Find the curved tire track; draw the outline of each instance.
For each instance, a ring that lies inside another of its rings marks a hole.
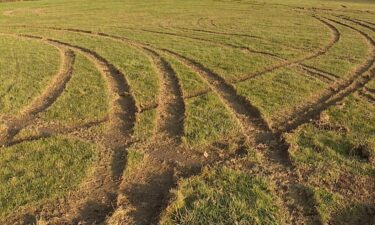
[[[156,133],[163,136],[174,139],[178,142],[180,142],[180,139],[183,134],[183,123],[184,119],[185,107],[183,95],[177,76],[169,63],[156,52],[149,48],[143,46],[143,50],[146,51],[153,62],[159,75],[159,80],[161,81],[161,85],[159,93],[158,113]]]
[[[365,63],[359,66],[354,72],[350,74],[348,78],[340,81],[334,84],[328,89],[321,94],[319,98],[312,101],[301,108],[295,111],[289,118],[293,118],[292,119],[279,123],[275,123],[274,128],[280,132],[289,132],[295,129],[299,126],[310,121],[318,118],[321,112],[331,106],[340,101],[350,94],[364,87],[366,83],[370,81],[375,75],[374,62],[375,64],[375,41],[368,35],[362,31],[356,28],[338,21],[326,18],[327,19],[334,23],[336,23],[349,28],[355,31],[361,35],[369,45],[369,56]]]
[[[261,71],[249,74],[232,81],[230,82],[236,83],[245,81],[266,74],[266,73],[274,71],[274,70],[290,66],[295,65],[301,64],[303,62],[311,59],[316,58],[325,54],[340,40],[341,35],[338,29],[331,24],[317,17],[313,17],[316,19],[331,30],[332,34],[332,38],[328,44],[322,48],[317,51],[300,58],[288,61],[283,62],[278,65],[267,68]],[[301,66],[305,67],[307,66],[303,65]]]
[[[58,73],[52,78],[51,82],[43,92],[37,97],[22,111],[20,115],[12,119],[9,119],[6,123],[8,128],[6,133],[0,141],[3,145],[7,145],[7,142],[11,141],[20,131],[32,123],[35,119],[38,114],[48,109],[59,97],[65,89],[66,85],[69,81],[73,72],[73,68],[75,60],[75,55],[72,51],[62,48],[51,43],[47,43],[59,50],[61,59],[60,66]],[[26,38],[36,40],[41,40],[39,37],[23,35],[19,36],[15,35],[10,35],[12,36]],[[7,34],[0,34],[3,35],[9,35]]]

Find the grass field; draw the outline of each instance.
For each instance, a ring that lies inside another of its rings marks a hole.
[[[139,225],[154,224],[218,224],[227,225],[331,224],[375,225],[375,2],[370,0],[241,0],[163,1],[127,0],[60,0],[0,1],[0,224],[38,225],[77,224]]]

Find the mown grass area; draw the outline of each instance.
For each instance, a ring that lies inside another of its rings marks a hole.
[[[16,114],[42,92],[53,76],[59,71],[60,57],[59,51],[55,48],[37,41],[30,41],[13,37],[0,35],[0,50],[2,53],[0,57],[0,113],[12,115]]]
[[[1,148],[1,153],[0,160],[2,167],[0,174],[0,216],[1,218],[15,211],[20,207],[34,204],[49,199],[60,196],[77,187],[89,172],[90,167],[96,158],[97,150],[95,146],[76,140],[69,140],[62,137],[55,137],[51,138],[43,139],[37,141],[27,142],[6,148]]]
[[[192,177],[188,179],[181,180],[178,185],[178,189],[173,194],[173,200],[166,210],[161,220],[161,224],[229,224],[280,224],[282,216],[281,211],[275,203],[275,198],[272,192],[272,187],[265,181],[262,178],[249,175],[245,173],[225,167],[221,168],[216,168],[206,169],[198,176]]]
[[[60,122],[68,124],[74,124],[91,121],[102,119],[107,115],[108,105],[108,99],[106,83],[99,71],[85,58],[81,55],[77,55],[75,61],[72,77],[61,96],[57,100],[47,111],[43,113],[41,117],[49,121]]]

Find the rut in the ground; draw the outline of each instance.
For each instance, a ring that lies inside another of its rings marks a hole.
[[[88,49],[59,41],[24,35],[22,37],[31,38],[38,38],[50,44],[56,45],[63,48],[67,48],[80,53],[90,60],[97,68],[105,78],[110,91],[110,110],[108,132],[104,138],[100,159],[96,168],[98,169],[93,172],[94,180],[90,182],[86,188],[77,192],[71,193],[63,199],[63,204],[57,202],[44,205],[39,210],[39,214],[51,218],[59,218],[57,223],[76,223],[80,221],[86,222],[90,224],[104,221],[107,215],[113,210],[112,205],[114,204],[115,198],[117,192],[118,180],[121,175],[125,165],[125,147],[129,142],[134,125],[137,109],[129,87],[123,74],[105,59],[96,53]],[[51,209],[55,210],[52,213]]]
[[[159,75],[160,85],[159,96],[159,100],[157,110],[158,111],[156,127],[157,130],[156,133],[166,137],[174,139],[178,142],[180,142],[180,139],[183,134],[183,123],[184,119],[185,107],[182,90],[178,80],[177,76],[169,63],[156,52],[154,50],[144,47],[143,49],[148,53],[155,65],[157,72]]]
[[[19,115],[6,121],[7,129],[5,133],[0,138],[0,144],[4,145],[8,145],[19,132],[33,122],[38,114],[48,109],[58,98],[63,92],[65,88],[71,77],[75,60],[75,54],[71,51],[60,47],[50,43],[51,45],[59,50],[61,59],[60,66],[58,73],[54,76],[50,83],[40,96],[36,97]],[[40,38],[31,36],[29,37],[23,36],[26,38],[28,38],[40,40]]]
[[[340,101],[350,94],[360,89],[375,76],[374,66],[375,58],[375,43],[373,39],[368,35],[362,31],[356,28],[338,21],[330,19],[327,19],[333,22],[345,26],[359,33],[364,39],[368,43],[369,49],[369,55],[366,61],[361,65],[352,73],[346,78],[336,83],[335,83],[322,93],[319,98],[313,100],[294,112],[287,120],[280,123],[275,123],[274,129],[279,130],[281,132],[289,132],[295,129],[301,125],[310,121],[318,118],[321,112],[331,106]]]
[[[109,121],[110,125],[108,137],[108,143],[110,147],[124,146],[128,142],[134,127],[136,119],[136,114],[138,111],[134,98],[125,76],[122,72],[104,58],[92,50],[60,41],[56,40],[48,39],[48,41],[70,48],[81,53],[91,60],[97,68],[104,76],[108,84],[110,93],[110,110]]]
[[[331,24],[326,21],[316,17],[312,17],[319,21],[328,28],[331,32],[332,37],[328,44],[315,52],[312,53],[297,59],[289,60],[283,62],[278,65],[272,66],[263,70],[253,73],[248,74],[235,79],[230,82],[235,83],[236,83],[245,81],[265,74],[272,71],[293,65],[296,65],[301,64],[302,68],[307,66],[300,63],[311,59],[316,58],[325,54],[340,40],[341,35],[337,28],[335,27]]]
[[[259,167],[268,178],[279,187],[276,191],[278,197],[282,200],[282,204],[289,214],[288,219],[288,223],[298,223],[294,221],[301,221],[303,217],[303,213],[293,205],[290,194],[288,191],[292,185],[296,183],[298,179],[291,166],[288,153],[288,146],[279,133],[274,133],[269,129],[268,125],[262,117],[258,109],[250,104],[243,96],[238,95],[234,87],[226,82],[223,78],[206,68],[201,64],[195,61],[170,50],[162,49],[165,52],[173,56],[192,70],[201,75],[210,87],[219,97],[225,105],[234,115],[238,120],[249,143],[256,148],[264,145],[269,148],[263,149],[262,153],[265,157],[262,163]]]
[[[340,37],[340,33],[336,28],[325,21],[318,18],[314,16],[313,18],[317,19],[319,21],[328,28],[331,32],[332,37],[330,42],[325,46],[318,50],[314,53],[309,54],[301,58],[287,60],[272,53],[255,50],[248,47],[239,46],[231,44],[218,42],[206,39],[192,37],[173,33],[146,30],[144,31],[150,32],[181,37],[185,38],[189,38],[210,43],[228,48],[237,49],[250,53],[259,54],[271,57],[282,61],[281,63],[271,66],[265,68],[255,72],[241,76],[228,82],[236,83],[255,78],[256,77],[278,69],[295,65],[300,67],[306,70],[313,71],[315,75],[327,77],[332,76],[336,76],[326,72],[310,66],[303,64],[304,61],[312,59],[320,56],[326,53],[330,49],[339,41]],[[92,31],[73,28],[42,27],[40,28],[61,31],[65,31],[85,34],[88,35],[106,37],[115,40],[119,41],[126,42],[131,45],[136,44],[140,44],[144,47],[150,46],[146,44],[142,44],[139,42],[133,41],[127,38],[104,33],[100,32],[94,32]],[[315,72],[320,71],[317,73]]]

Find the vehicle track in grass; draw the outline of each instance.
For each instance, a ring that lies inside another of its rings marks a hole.
[[[290,198],[284,190],[288,190],[290,183],[295,182],[296,176],[290,169],[290,163],[287,154],[287,145],[277,134],[273,134],[268,128],[268,126],[261,117],[259,111],[254,107],[243,97],[238,95],[233,87],[217,75],[206,69],[208,76],[206,77],[211,78],[211,85],[217,85],[219,97],[221,96],[225,103],[237,117],[242,123],[245,135],[252,144],[258,144],[265,143],[269,146],[272,146],[272,151],[265,151],[267,161],[266,166],[261,168],[266,171],[265,174],[271,175],[279,174],[277,178],[273,178],[274,182],[281,187],[278,196],[284,199],[285,206],[293,216],[289,218],[301,217],[301,212],[296,212],[296,209],[284,198]],[[189,166],[193,165],[199,168],[210,162],[203,157],[198,155],[192,155],[190,151],[188,158],[183,149],[180,149],[166,140],[166,143],[161,142],[148,144],[146,149],[152,149],[150,156],[154,159],[160,162],[168,162],[172,163],[169,169],[176,168],[175,163],[182,166],[182,170],[189,170]],[[148,198],[145,194],[145,199],[139,200],[145,202],[149,207],[138,208],[139,213],[125,212],[124,217],[129,221],[136,221],[142,224],[146,224],[144,218],[150,215],[148,212],[150,208],[161,204],[165,200],[157,198]],[[168,193],[169,189],[164,187],[174,185],[174,180],[171,176],[163,181],[167,182],[160,186],[162,188],[149,193],[153,196]],[[150,47],[149,45],[110,35],[101,33],[97,34],[89,32],[83,32],[90,34],[104,36],[137,45]],[[117,215],[124,205],[118,198],[118,205],[114,215]],[[146,173],[148,171],[140,171],[140,174]],[[129,184],[129,182],[124,183],[123,187]],[[153,202],[153,199],[157,199],[158,203]],[[132,203],[131,207],[138,207]],[[78,32],[75,28],[74,32]],[[153,220],[153,218],[148,219]]]
[[[272,131],[269,126],[262,117],[259,111],[256,107],[252,106],[250,102],[238,94],[233,86],[219,75],[214,73],[198,62],[170,50],[166,49],[158,49],[143,43],[132,41],[126,38],[113,36],[108,34],[72,29],[70,31],[105,37],[118,40],[137,47],[145,48],[153,55],[151,57],[157,67],[162,78],[172,79],[170,84],[160,90],[172,91],[167,86],[174,86],[178,81],[174,73],[170,72],[168,67],[158,53],[158,51],[162,51],[172,56],[203,77],[212,90],[217,94],[222,101],[238,120],[241,125],[243,132],[248,139],[252,146],[260,150],[264,156],[264,164],[260,166],[261,173],[270,178],[278,187],[276,191],[278,196],[283,200],[284,207],[289,211],[289,222],[298,221],[301,219],[303,213],[296,209],[290,201],[289,190],[298,181],[298,177],[293,170],[289,160],[287,151],[288,147],[282,138],[281,133]],[[177,162],[178,158],[169,154],[180,150],[165,139],[165,143],[150,143],[146,144],[146,149],[162,149],[173,145],[173,149],[167,150],[168,154],[160,156],[157,154],[150,154],[151,158],[150,165],[152,165],[150,169],[143,172],[136,172],[132,180],[126,180],[119,191],[124,193],[121,198],[117,198],[117,206],[115,213],[125,209],[124,215],[129,221],[135,221],[141,224],[149,224],[150,221],[157,222],[158,213],[162,210],[165,201],[168,197],[169,189],[175,185]],[[111,216],[113,209],[109,209],[109,211],[101,211],[95,219],[102,221],[106,216]],[[47,39],[65,46],[79,52],[88,50],[76,49],[77,46],[55,40]],[[178,101],[183,102],[183,95],[179,87]],[[82,221],[93,222],[92,218],[77,218]],[[136,210],[128,210],[122,206],[133,206]],[[189,161],[184,159],[181,165],[186,166]],[[104,206],[100,205],[91,210],[92,212]],[[163,103],[167,105],[166,102],[173,102],[177,99],[171,99]],[[205,164],[198,161],[198,156],[197,161],[200,167]],[[153,171],[151,168],[159,168],[159,171]],[[111,197],[113,203],[117,194]],[[141,182],[135,182],[135,178],[142,180]],[[322,78],[328,74],[319,74]],[[139,198],[130,198],[133,194]],[[320,71],[316,69],[316,77]],[[161,128],[157,133],[163,133]],[[167,106],[160,106],[160,100],[158,108]],[[86,54],[91,54],[91,52],[86,51]],[[162,175],[158,177],[160,170]],[[151,209],[154,213],[149,213]],[[158,187],[154,189],[151,187]]]
[[[102,156],[99,161],[94,173],[95,181],[85,189],[71,195],[68,199],[64,200],[64,205],[56,205],[50,208],[41,207],[40,212],[52,210],[51,208],[60,209],[64,212],[54,216],[60,217],[59,222],[63,223],[76,223],[82,221],[89,223],[104,221],[107,215],[113,210],[112,205],[116,198],[118,183],[125,165],[125,147],[130,144],[131,136],[135,122],[136,114],[138,110],[125,77],[120,71],[105,59],[95,52],[85,48],[60,41],[46,38],[28,35],[18,35],[25,38],[36,39],[78,52],[83,55],[93,63],[106,80],[110,94],[110,106],[107,132],[103,138]],[[48,136],[51,132],[44,131],[41,138]],[[47,216],[53,212],[46,212]],[[63,134],[68,131],[62,131]]]
[[[340,101],[352,93],[364,87],[375,75],[374,63],[375,61],[375,41],[366,33],[352,26],[333,19],[325,18],[332,22],[349,28],[360,34],[369,46],[369,55],[364,63],[358,67],[347,77],[333,84],[316,98],[311,100],[291,114],[287,119],[281,122],[275,122],[273,128],[280,132],[289,132],[295,129],[301,125],[312,120],[318,119],[321,112]]]
[[[174,57],[197,73],[205,80],[207,84],[218,96],[227,108],[237,119],[247,140],[247,143],[254,148],[259,150],[263,156],[262,165],[256,166],[258,170],[279,187],[276,191],[277,195],[282,201],[283,208],[288,211],[289,216],[287,217],[288,223],[296,224],[303,219],[303,213],[291,203],[291,197],[288,191],[292,185],[296,183],[299,178],[293,169],[287,151],[289,147],[280,134],[271,131],[266,121],[262,118],[261,114],[257,108],[251,105],[244,97],[239,95],[233,86],[225,81],[222,77],[206,68],[202,64],[170,50],[160,49]]]
[[[100,175],[106,180],[104,187],[100,187],[90,193],[88,200],[78,205],[74,210],[73,217],[67,219],[70,221],[81,221],[87,223],[97,223],[104,222],[108,214],[112,212],[118,193],[118,186],[125,166],[126,156],[125,150],[129,146],[134,127],[136,120],[136,116],[138,109],[134,98],[125,76],[121,71],[97,53],[91,50],[75,45],[63,42],[58,40],[48,39],[50,41],[67,47],[79,52],[91,61],[104,76],[107,82],[110,98],[110,104],[109,125],[104,140],[104,144],[111,152],[111,161],[107,162],[109,167]]]
[[[183,61],[187,59],[190,68],[194,68],[209,74],[207,77],[212,79],[210,84],[217,88],[217,92],[223,101],[239,120],[248,130],[243,133],[250,139],[253,145],[265,143],[273,150],[265,150],[265,165],[261,169],[265,175],[270,177],[276,185],[280,187],[277,191],[279,197],[283,199],[283,202],[290,213],[289,220],[293,220],[300,221],[302,217],[303,212],[295,208],[292,202],[290,194],[288,191],[293,184],[298,180],[298,176],[292,171],[287,152],[288,146],[283,140],[280,133],[273,133],[265,122],[261,117],[259,111],[248,103],[244,97],[238,95],[233,87],[223,79],[213,73],[198,63],[185,58],[177,54],[173,56]],[[129,39],[102,33],[97,33],[89,31],[82,31],[75,29],[69,29],[68,31],[83,33],[96,36],[102,36],[132,44],[144,46],[152,48],[150,45],[132,41]],[[175,155],[170,154],[168,155],[163,155],[162,159],[158,158],[162,161],[166,159],[178,159]],[[169,51],[171,55],[175,54],[169,50],[161,50],[164,51]],[[259,123],[254,130],[253,125],[257,123]],[[157,149],[160,149],[161,145],[157,145]],[[63,29],[55,28],[58,30],[65,30]],[[165,193],[166,189],[161,191]],[[292,218],[299,218],[297,219],[291,219]],[[245,104],[245,109],[243,108]]]
[[[20,114],[12,118],[5,121],[7,129],[3,135],[2,134],[3,138],[0,138],[0,144],[5,145],[13,139],[20,131],[26,127],[35,120],[38,114],[48,109],[59,97],[65,89],[66,85],[69,81],[73,72],[73,68],[75,60],[75,56],[74,52],[47,42],[46,44],[50,45],[57,49],[60,53],[60,57],[61,61],[60,63],[59,70],[56,75],[54,75],[48,86],[44,89],[40,95],[35,98],[32,102],[23,109]],[[27,38],[35,40],[41,40],[40,38],[31,36],[18,36],[20,38]],[[6,34],[0,34],[3,35],[8,35]],[[17,36],[11,35],[12,36],[17,37]]]
[[[185,108],[184,99],[181,87],[179,81],[175,72],[169,63],[155,51],[147,47],[143,47],[143,50],[147,52],[152,61],[158,74],[161,85],[159,92],[159,102],[157,107],[158,113],[156,133],[163,136],[174,139],[179,143],[181,138],[183,134],[183,123],[185,115]]]
[[[141,31],[157,34],[166,35],[182,38],[194,40],[212,44],[223,47],[227,48],[236,49],[241,51],[245,53],[254,54],[258,54],[267,56],[275,58],[278,58],[278,56],[274,54],[267,52],[255,50],[248,47],[241,46],[222,42],[214,41],[208,39],[196,37],[192,37],[192,36],[174,33],[162,31],[156,31],[145,29],[141,29]]]
[[[363,99],[371,104],[375,106],[375,93],[369,89],[365,87],[364,87],[360,90],[358,90],[358,95]]]
[[[338,77],[335,75],[314,67],[303,64],[303,62],[320,56],[325,54],[330,49],[339,41],[341,35],[339,31],[334,27],[325,21],[317,17],[313,17],[330,29],[332,37],[331,41],[327,45],[316,52],[300,58],[289,60],[285,59],[281,57],[271,53],[253,50],[247,47],[238,46],[229,44],[215,42],[215,41],[198,38],[195,38],[187,36],[183,36],[173,33],[153,31],[147,31],[155,33],[175,36],[179,37],[196,39],[196,40],[214,44],[228,48],[237,49],[244,51],[251,54],[258,54],[276,59],[282,61],[281,63],[271,66],[265,68],[250,74],[247,74],[239,78],[228,80],[228,82],[233,83],[237,83],[245,81],[266,74],[275,70],[287,67],[299,67],[303,69],[309,75],[315,76],[319,79],[327,80],[331,81]],[[44,29],[49,29],[61,31],[66,31],[79,33],[96,36],[100,36],[110,38],[118,41],[127,42],[128,44],[135,45],[139,44],[141,42],[134,41],[127,38],[108,34],[100,32],[95,32],[86,30],[71,28],[43,27],[38,27]],[[144,107],[140,110],[143,111],[157,107],[158,106],[154,104]],[[142,43],[144,47],[151,46],[148,44]],[[197,95],[193,95],[194,97],[199,96],[199,92]],[[205,91],[200,92],[205,94]]]
[[[375,27],[370,26],[357,19],[354,19],[349,17],[343,16],[338,16],[341,18],[350,22],[354,23],[358,25],[366,28],[374,32],[375,32]]]
[[[257,72],[248,74],[231,81],[229,82],[235,83],[242,82],[260,76],[278,69],[294,65],[298,65],[306,61],[311,59],[316,58],[325,54],[340,40],[341,35],[338,29],[331,24],[324,20],[320,18],[314,16],[313,18],[317,19],[319,21],[328,28],[331,32],[332,37],[328,44],[323,47],[315,52],[314,52],[303,57],[291,60],[287,60],[279,64],[265,69]],[[305,65],[301,65],[302,67],[307,68],[309,67]]]

